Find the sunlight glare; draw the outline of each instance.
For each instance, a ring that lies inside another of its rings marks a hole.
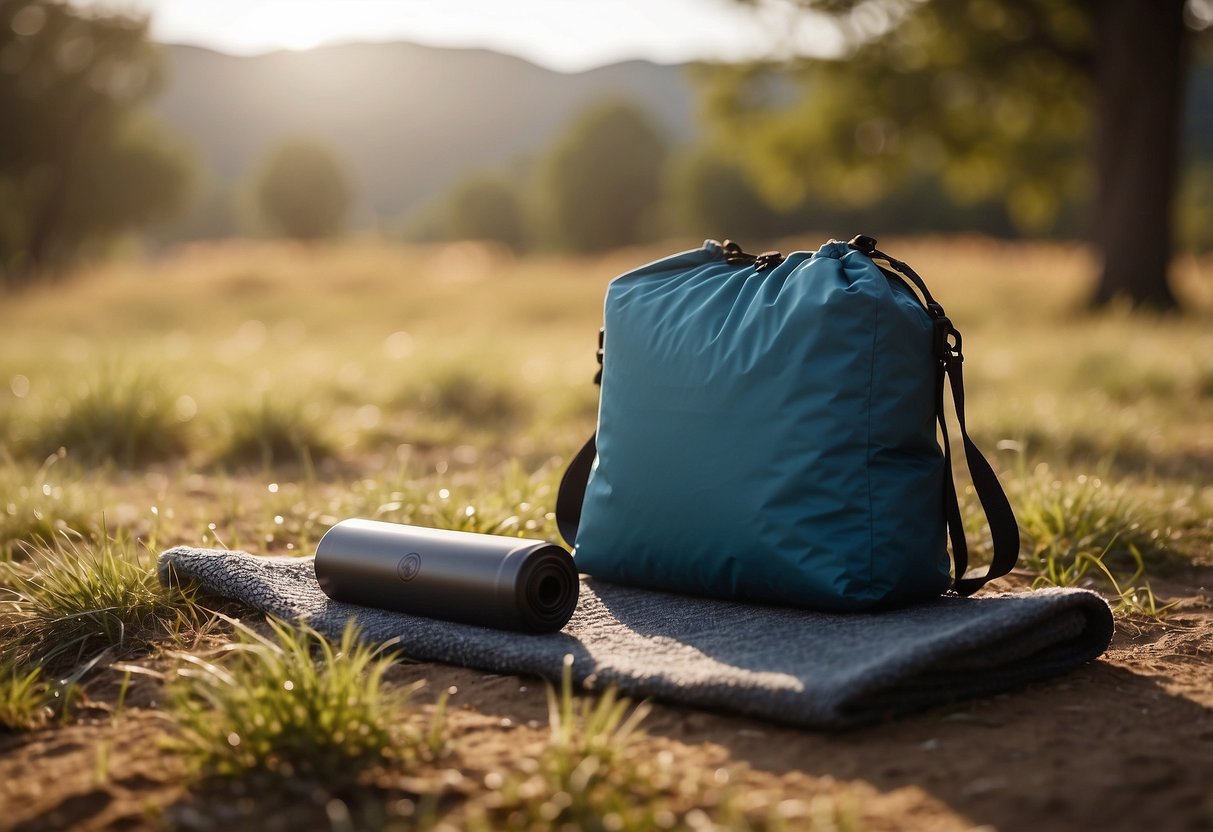
[[[574,72],[638,57],[666,64],[698,59],[739,60],[773,54],[836,54],[841,47],[837,31],[793,0],[754,0],[752,5],[729,0],[518,0],[503,4],[500,0],[205,0],[73,0],[82,5],[120,4],[152,14],[152,36],[161,42],[199,45],[238,55],[253,55],[282,49],[303,50],[335,43],[404,41],[434,47],[490,49],[520,56],[557,71]]]
[[[281,48],[300,51],[314,48],[340,35],[334,31],[334,9],[318,4],[300,3],[288,10],[278,3],[261,4],[254,3],[230,20],[230,38],[252,49],[272,44]]]

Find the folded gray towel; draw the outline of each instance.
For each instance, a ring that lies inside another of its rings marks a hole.
[[[577,611],[561,633],[533,635],[487,629],[332,601],[318,588],[311,557],[258,557],[246,553],[179,547],[160,554],[159,571],[162,583],[183,582],[284,619],[304,619],[319,632],[335,637],[354,618],[366,640],[377,643],[397,637],[409,658],[466,666],[503,674],[532,674],[557,680],[565,654],[573,655],[573,678],[587,688],[611,684],[627,695],[715,709],[814,728],[842,728],[951,701],[1004,691],[1027,682],[1064,673],[1100,655],[1111,641],[1114,620],[1106,603],[1095,593],[1076,589],[1053,589],[971,598],[946,597],[931,603],[879,613],[847,614],[825,613],[674,595],[606,584],[583,578]]]

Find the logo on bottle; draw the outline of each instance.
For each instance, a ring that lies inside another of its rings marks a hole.
[[[421,557],[419,553],[414,552],[406,555],[401,559],[398,565],[397,570],[398,575],[402,581],[410,581],[416,577],[420,570],[421,566]]]

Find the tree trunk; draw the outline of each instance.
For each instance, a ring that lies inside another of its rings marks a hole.
[[[1099,0],[1095,5],[1095,117],[1096,199],[1093,209],[1093,241],[1103,261],[1099,282],[1091,301],[1095,307],[1122,296],[1134,306],[1174,309],[1178,304],[1167,280],[1173,243],[1172,206],[1179,164],[1186,54],[1186,29],[1183,19],[1184,0]]]

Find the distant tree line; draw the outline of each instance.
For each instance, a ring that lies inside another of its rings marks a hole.
[[[406,238],[419,241],[474,239],[499,242],[517,250],[544,249],[590,252],[671,237],[728,237],[757,242],[808,230],[842,234],[857,229],[909,231],[974,230],[974,221],[986,232],[1010,235],[1016,230],[999,204],[959,207],[931,181],[918,182],[879,204],[859,207],[842,201],[800,193],[782,201],[768,199],[743,162],[724,148],[707,142],[681,147],[671,145],[654,119],[630,102],[614,100],[590,105],[538,159],[511,170],[474,172],[408,219],[402,232]]]
[[[1070,59],[1092,51],[1091,19],[1084,7],[1067,0],[1021,5],[1007,0],[855,3],[850,0],[802,0],[836,15],[855,30],[850,61],[815,63],[800,76],[763,66],[708,68],[702,101],[709,131],[694,145],[673,145],[648,114],[625,100],[594,101],[533,159],[520,160],[509,169],[474,172],[414,214],[380,228],[413,240],[483,239],[521,250],[595,251],[667,237],[733,237],[752,245],[806,230],[831,234],[978,231],[991,234],[1078,237],[1089,231],[1091,205],[1081,144],[1091,116],[1081,105],[1088,81]],[[198,170],[182,138],[171,136],[148,116],[145,105],[161,84],[161,65],[141,17],[81,11],[62,0],[6,0],[0,11],[0,285],[23,286],[108,246],[117,236],[159,224],[159,241],[267,233],[311,240],[342,233],[357,194],[343,160],[329,147],[306,140],[289,140],[270,150],[237,187],[220,183]],[[1213,249],[1213,138],[1192,149],[1178,198],[1178,233],[1187,247]],[[1213,86],[1213,68],[1206,57],[1193,81]],[[888,14],[884,29],[864,17],[879,6]],[[1200,0],[1199,13],[1213,17],[1213,0]],[[1166,251],[1169,240],[1151,240],[1152,247]]]
[[[500,242],[515,249],[592,251],[669,237],[722,237],[761,241],[808,231],[832,234],[984,233],[1002,237],[1082,238],[1089,223],[1079,136],[1075,135],[1048,177],[1015,178],[1015,173],[998,169],[997,158],[958,159],[956,171],[903,163],[900,157],[885,157],[890,167],[886,173],[847,160],[893,139],[891,124],[868,120],[857,125],[840,120],[850,132],[828,139],[798,141],[801,154],[772,160],[773,147],[756,146],[743,116],[729,118],[712,110],[738,93],[728,88],[744,70],[716,68],[707,84],[709,117],[720,129],[690,146],[674,146],[661,133],[656,120],[625,100],[591,104],[540,157],[507,170],[475,171],[407,220],[402,233],[414,241],[478,239]],[[1193,148],[1178,202],[1179,242],[1191,250],[1213,250],[1213,148]],[[792,125],[773,124],[772,136],[806,128],[787,115]],[[1014,187],[995,187],[989,177],[1015,179]]]

